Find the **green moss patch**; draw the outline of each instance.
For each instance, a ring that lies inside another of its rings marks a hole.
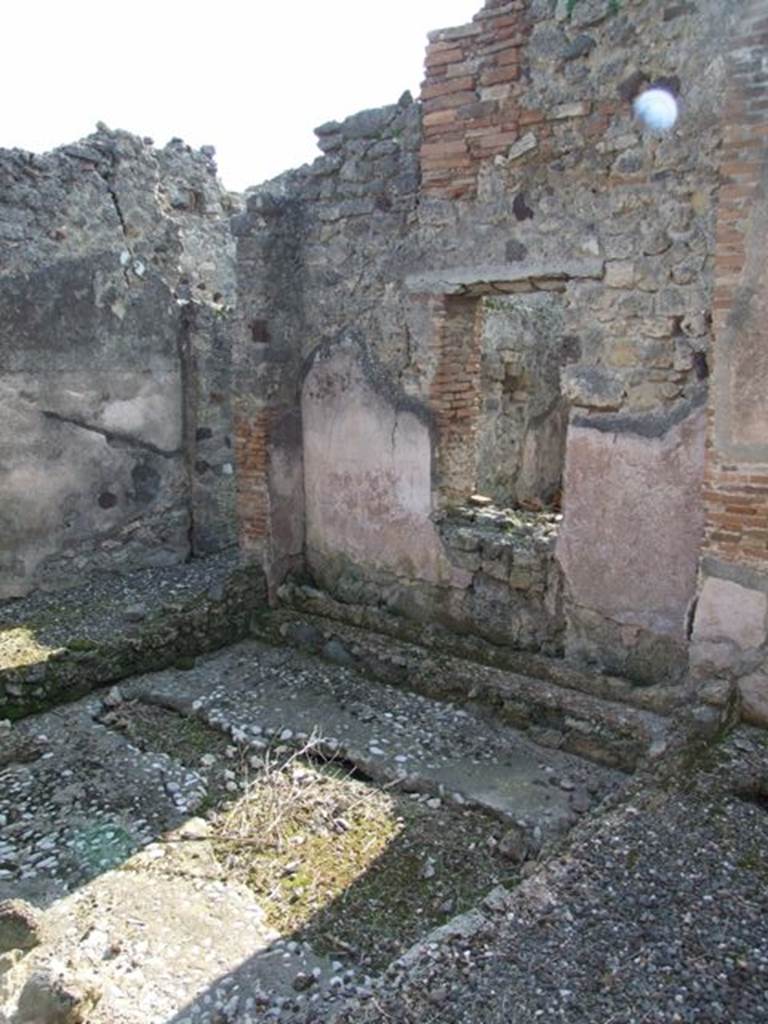
[[[66,646],[70,651],[80,653],[85,653],[97,650],[99,646],[97,643],[87,638],[75,638],[67,642]]]

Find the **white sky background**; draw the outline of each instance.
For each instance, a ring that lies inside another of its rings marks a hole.
[[[361,109],[395,102],[406,88],[418,95],[427,31],[465,23],[482,7],[482,0],[258,0],[135,0],[121,4],[107,0],[4,0],[0,48],[0,147],[45,151],[90,134],[97,121],[153,138],[159,146],[175,135],[194,146],[215,144],[221,177],[228,188],[240,190],[319,156],[312,129],[327,120],[338,120]]]

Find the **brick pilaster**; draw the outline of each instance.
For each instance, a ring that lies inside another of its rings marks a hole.
[[[268,535],[269,519],[268,453],[269,433],[269,414],[266,408],[252,414],[236,408],[234,418],[234,448],[237,467],[237,504],[240,545],[242,551],[252,553],[261,550]]]
[[[764,0],[749,0],[740,13],[740,37],[732,41],[729,59],[729,91],[725,112],[715,258],[713,311],[715,386],[711,388],[705,498],[707,552],[727,561],[768,564],[768,461],[734,457],[723,450],[723,437],[729,425],[722,426],[724,389],[727,384],[729,400],[739,401],[738,391],[726,377],[729,361],[735,358],[737,346],[748,344],[756,352],[768,348],[768,322],[759,312],[761,303],[744,313],[744,296],[755,292],[754,270],[749,271],[750,245],[759,244],[765,252],[765,239],[749,235],[758,203],[765,203],[764,184],[768,162],[768,76],[764,68],[768,44],[768,20]],[[768,289],[768,278],[763,274],[758,288]]]
[[[479,299],[457,296],[446,296],[437,306],[433,315],[432,344],[436,366],[431,386],[430,401],[434,414],[437,433],[438,492],[444,502],[464,501],[476,487],[476,437],[481,407],[480,343],[481,307]]]

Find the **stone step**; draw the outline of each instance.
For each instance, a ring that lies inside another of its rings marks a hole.
[[[256,624],[257,633],[274,643],[281,640],[386,682],[436,699],[474,708],[477,713],[521,730],[538,745],[574,754],[599,764],[633,772],[647,756],[657,756],[664,751],[672,722],[661,715],[534,676],[498,668],[377,633],[316,615],[283,609]]]
[[[0,719],[18,720],[56,705],[74,701],[99,687],[136,674],[178,664],[246,637],[253,610],[266,601],[265,581],[261,569],[241,565],[235,554],[225,552],[187,565],[139,569],[124,575],[106,575],[64,591],[35,593],[26,598],[0,605]]]
[[[529,651],[500,646],[476,636],[453,633],[437,624],[412,621],[371,606],[345,604],[312,587],[286,584],[280,588],[279,596],[284,608],[309,614],[462,658],[539,679],[596,697],[664,715],[669,714],[687,703],[689,695],[682,685],[640,685],[622,677],[590,669],[582,669],[561,659]]]

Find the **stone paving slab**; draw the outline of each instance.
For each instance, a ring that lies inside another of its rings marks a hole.
[[[327,739],[329,748],[383,784],[398,781],[402,788],[436,793],[486,808],[524,826],[538,843],[563,833],[596,801],[622,783],[624,775],[560,751],[544,750],[507,726],[497,725],[474,712],[370,680],[354,670],[330,664],[289,649],[276,649],[255,641],[247,641],[208,658],[192,671],[181,673],[170,671],[137,678],[121,689],[126,697],[160,702],[197,715],[246,742],[264,743],[266,737],[281,737],[288,743],[299,742],[312,733]]]

